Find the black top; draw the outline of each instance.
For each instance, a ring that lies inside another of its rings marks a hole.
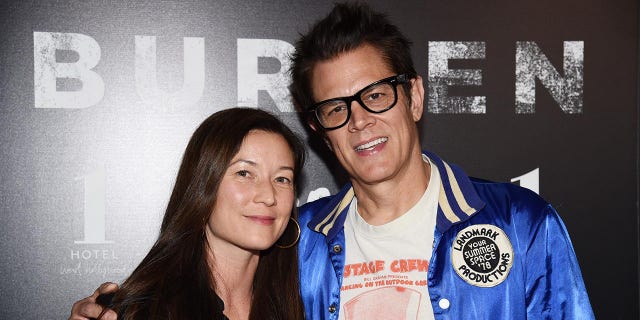
[[[224,310],[224,303],[220,297],[216,293],[215,297],[216,307],[216,311],[212,318],[216,320],[229,320],[227,316],[225,316],[223,312]],[[108,294],[102,294],[96,298],[96,302],[105,308],[113,309],[113,298],[116,293],[110,293]]]

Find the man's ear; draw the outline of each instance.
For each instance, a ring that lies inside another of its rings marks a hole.
[[[308,119],[307,122],[308,125],[314,132],[319,133],[318,130],[318,129],[314,120],[310,119]]]
[[[328,148],[332,153],[333,151],[333,149],[330,141],[324,133],[322,137],[322,138]]]
[[[329,150],[333,152],[333,149],[329,140],[326,135],[326,132],[319,128],[317,122],[312,119],[308,119],[307,121],[308,125],[313,132],[321,137],[321,138],[324,142],[328,148]]]
[[[421,118],[423,113],[424,105],[424,90],[422,77],[418,75],[415,78],[411,79],[411,111],[414,122],[418,122]]]

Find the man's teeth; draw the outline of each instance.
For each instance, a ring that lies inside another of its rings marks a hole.
[[[367,143],[356,147],[355,150],[357,151],[361,151],[372,148],[381,143],[383,143],[387,141],[388,139],[387,137],[383,137],[375,140],[371,141]]]

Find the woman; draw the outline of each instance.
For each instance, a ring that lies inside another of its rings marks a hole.
[[[291,215],[295,197],[295,181],[303,166],[305,155],[304,147],[296,136],[283,123],[267,112],[245,108],[234,108],[217,112],[205,120],[194,133],[186,149],[162,224],[159,237],[149,253],[116,293],[113,300],[115,310],[121,319],[300,319],[304,317],[299,291],[295,242],[299,236],[299,227]],[[77,302],[69,319],[86,319],[78,315]]]

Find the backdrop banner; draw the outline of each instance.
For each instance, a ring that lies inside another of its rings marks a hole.
[[[289,94],[288,58],[300,33],[306,32],[310,24],[329,12],[334,1],[176,1],[2,1],[0,39],[0,283],[4,289],[0,301],[0,319],[62,319],[68,317],[73,302],[92,293],[104,281],[121,282],[141,260],[155,240],[184,148],[197,125],[211,113],[238,105],[273,111],[307,140],[308,134],[295,112]],[[423,147],[464,168],[469,175],[496,181],[512,182],[534,190],[555,206],[569,230],[596,316],[601,319],[638,319],[638,2],[633,0],[423,1],[371,1],[366,1],[389,16],[413,42],[413,57],[425,86],[425,112],[420,125]],[[310,153],[298,199],[299,205],[337,191],[346,178],[325,146],[309,143]]]

